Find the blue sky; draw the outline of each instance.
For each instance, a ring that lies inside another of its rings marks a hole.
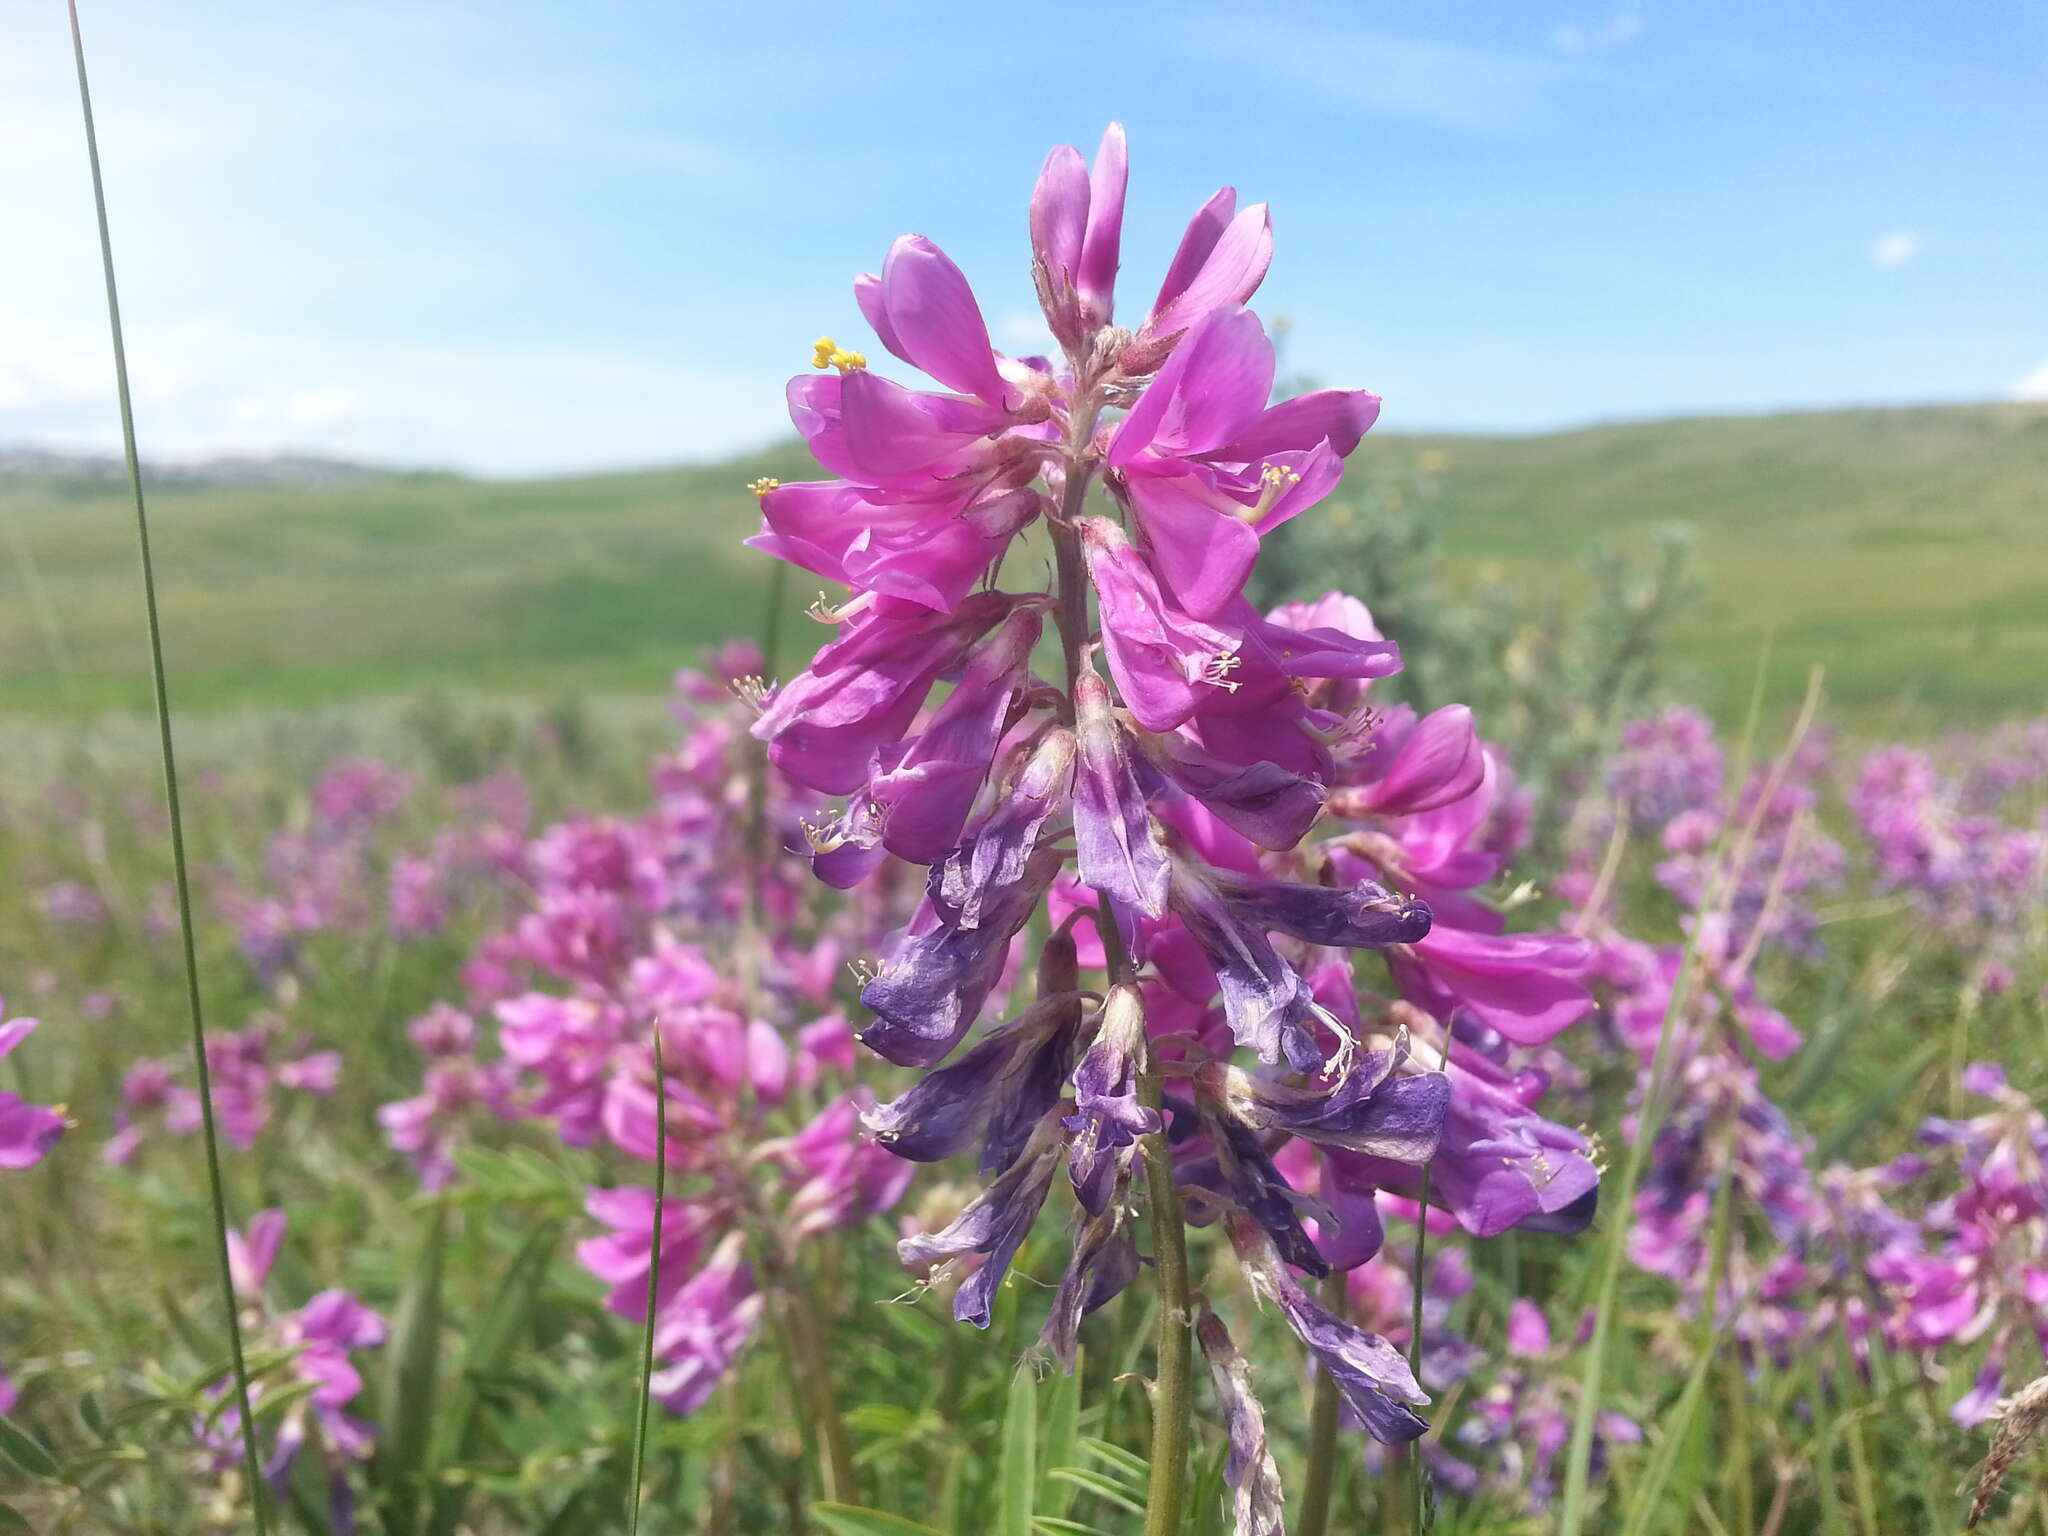
[[[930,234],[969,271],[1001,344],[1025,348],[1033,331],[1023,209],[1047,145],[1093,142],[1112,115],[1129,125],[1134,175],[1124,270],[1126,307],[1142,312],[1188,213],[1220,183],[1273,205],[1278,256],[1258,307],[1292,320],[1291,363],[1325,380],[1379,389],[1386,427],[1532,430],[1669,413],[2048,395],[2048,9],[2033,5],[1687,3],[917,6],[357,3],[303,6],[84,0],[145,449],[168,457],[289,447],[506,474],[717,456],[783,432],[780,388],[819,334],[864,335],[846,283],[905,229]],[[115,434],[91,218],[61,6],[0,0],[0,440],[107,447]]]

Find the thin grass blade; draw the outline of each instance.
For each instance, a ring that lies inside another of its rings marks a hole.
[[[660,1281],[666,1178],[667,1116],[661,1026],[657,1016],[652,1031],[656,1108],[656,1143],[654,1209],[638,1397],[634,1435],[629,1522],[630,1536],[639,1536],[647,1437],[650,1417],[656,1312]]]
[[[257,1536],[269,1536],[270,1515],[243,1352],[227,1239],[228,1225],[205,1034],[172,719],[147,514],[140,467],[108,214],[77,1],[67,1],[101,253],[125,460],[133,501],[156,719],[169,825],[175,897],[178,908],[187,1008],[196,1073],[219,1281],[232,1362],[253,1526]]]

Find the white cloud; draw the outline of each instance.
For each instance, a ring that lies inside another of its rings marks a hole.
[[[1610,15],[1598,21],[1560,24],[1551,28],[1549,35],[1553,47],[1564,54],[1583,54],[1604,52],[1619,48],[1640,38],[1645,32],[1645,21],[1639,4],[1632,0],[1625,0]]]
[[[653,362],[623,353],[567,347],[436,345],[374,337],[258,333],[194,321],[161,329],[149,338],[149,358],[177,360],[177,369],[152,363],[158,386],[145,394],[138,371],[138,429],[145,455],[167,460],[300,451],[386,463],[446,466],[502,474],[534,474],[717,457],[762,445],[789,430],[777,407],[782,380]],[[46,335],[39,339],[37,372],[20,369],[6,339],[25,332],[17,317],[0,316],[0,441],[111,452],[119,438],[110,385],[80,337],[71,351]]]
[[[1870,259],[1877,268],[1887,270],[1902,268],[1914,261],[1919,253],[1921,242],[1917,235],[1909,231],[1894,231],[1883,234],[1871,246]]]
[[[2044,361],[2012,384],[2010,393],[2013,399],[2034,402],[2048,402],[2048,361]]]
[[[287,420],[296,424],[313,425],[342,420],[356,413],[358,402],[354,392],[336,387],[320,387],[297,392],[285,401],[284,414]]]
[[[1552,89],[1565,74],[1566,65],[1539,52],[1524,55],[1366,29],[1343,35],[1303,23],[1291,28],[1275,18],[1248,33],[1238,25],[1189,26],[1180,34],[1196,51],[1248,64],[1291,86],[1304,86],[1372,113],[1432,121],[1490,133],[1515,127],[1543,115]]]

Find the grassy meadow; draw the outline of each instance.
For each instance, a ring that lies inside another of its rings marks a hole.
[[[607,1094],[651,1074],[635,988],[683,949],[720,977],[716,1000],[796,1031],[862,1015],[849,971],[917,895],[909,878],[842,902],[757,835],[816,810],[766,783],[741,707],[711,678],[674,693],[672,674],[764,622],[770,563],[739,545],[757,519],[747,480],[815,474],[793,446],[722,464],[518,483],[399,473],[333,489],[165,487],[151,496],[170,672],[186,759],[202,985],[240,1125],[222,1151],[231,1217],[289,1214],[277,1268],[243,1300],[266,1445],[294,1424],[311,1438],[277,1483],[272,1530],[306,1536],[549,1536],[820,1531],[832,1536],[1129,1536],[1144,1515],[1155,1288],[1141,1281],[1082,1326],[1078,1371],[1059,1373],[1036,1341],[1078,1209],[1061,1180],[981,1334],[952,1321],[947,1285],[897,1264],[896,1238],[952,1219],[971,1196],[971,1158],[921,1171],[891,1202],[832,1204],[788,1148],[844,1105],[904,1092],[911,1073],[820,1044],[812,1080],[720,1095],[715,1071],[687,1081],[732,1122],[691,1148],[667,1194],[728,1219],[761,1288],[713,1319],[745,1324],[717,1390],[637,1431],[643,1330],[586,1250],[609,1235],[594,1197],[644,1189],[655,1153],[565,1130],[523,1063],[518,1113],[492,1099],[531,999],[617,1006]],[[1637,1168],[1629,1140],[1656,1058],[1621,1019],[1655,987],[1603,972],[1597,1012],[1525,1060],[1557,1081],[1545,1113],[1596,1138],[1605,1182],[1593,1227],[1472,1237],[1389,1206],[1388,1246],[1337,1299],[1412,1355],[1440,1354],[1426,1464],[1341,1431],[1289,1331],[1256,1302],[1217,1227],[1193,1233],[1193,1282],[1248,1355],[1285,1486],[1328,1489],[1328,1520],[1311,1525],[1290,1491],[1289,1530],[1478,1536],[1583,1536],[1880,1536],[1957,1531],[1993,1427],[1952,1412],[1994,1352],[2008,1391],[2042,1373],[2021,1275],[2048,1271],[2048,1215],[2012,1219],[1980,1331],[1885,1345],[1856,1258],[1834,1175],[1862,1199],[1909,1153],[1931,1169],[1887,1186],[1930,1258],[1949,1255],[1958,1158],[1918,1139],[1929,1115],[2039,1125],[1963,1082],[1970,1061],[2003,1061],[2013,1094],[2048,1103],[2048,907],[2038,875],[1992,915],[1885,877],[1855,799],[1864,750],[1886,740],[1927,747],[1957,819],[1968,802],[2016,847],[2047,827],[2048,737],[2006,730],[2048,693],[2048,406],[1995,405],[1645,422],[1525,438],[1370,436],[1323,520],[1341,527],[1427,470],[1440,587],[1463,603],[1511,602],[1531,626],[1596,602],[1595,557],[1644,551],[1669,524],[1693,530],[1699,591],[1660,632],[1655,694],[1505,712],[1525,738],[1577,720],[1564,757],[1512,740],[1540,790],[1535,839],[1484,893],[1525,928],[1564,929],[1681,966],[1667,1006],[1724,1077],[1672,1092],[1672,1136]],[[240,1536],[254,1527],[236,1439],[191,1076],[126,490],[118,482],[0,479],[0,697],[12,738],[0,770],[0,1017],[43,1021],[0,1069],[0,1088],[71,1118],[45,1163],[0,1183],[0,1529],[79,1536]],[[1678,699],[1718,722],[1699,843],[1606,790],[1620,723]],[[373,1449],[310,1410],[298,1309],[342,1287],[389,1326],[353,1354]],[[1229,1531],[1224,1419],[1198,1355],[1191,1536]],[[1594,1467],[1581,1499],[1559,1486],[1590,1353],[1604,1364]],[[2048,1480],[2037,1459],[2013,1471],[1990,1528],[2048,1536]],[[1662,1182],[1693,1198],[1686,1264],[1644,1257],[1662,1212],[1629,1196]],[[1792,914],[1811,926],[1702,963],[1700,932]],[[809,636],[799,572],[781,614],[784,676]],[[1804,1039],[1785,1053],[1757,1049],[1774,1008]],[[447,1009],[473,1033],[430,1045],[416,1027]],[[1827,676],[1819,723],[1794,721],[1813,667]],[[1682,895],[1685,857],[1710,865],[1709,898]],[[718,1227],[678,1267],[719,1263]],[[1585,685],[1538,672],[1522,691]]]
[[[1831,706],[1884,726],[1988,719],[2037,704],[2048,669],[2048,407],[2015,404],[1679,420],[1597,427],[1540,437],[1370,438],[1349,466],[1354,485],[1407,474],[1424,454],[1436,464],[1444,573],[1453,584],[1502,578],[1530,610],[1582,602],[1589,554],[1643,549],[1655,529],[1675,524],[1694,530],[1704,597],[1678,617],[1670,650],[1676,688],[1734,719],[1768,641],[1773,701],[1794,704],[1812,665],[1827,668]],[[530,696],[657,689],[681,657],[761,622],[768,565],[738,545],[756,522],[748,480],[814,475],[795,446],[723,464],[557,480],[497,483],[408,474],[334,490],[162,488],[154,497],[168,639],[179,704],[196,709],[310,702],[449,686]],[[118,482],[0,481],[0,702],[31,711],[146,705],[125,489]]]

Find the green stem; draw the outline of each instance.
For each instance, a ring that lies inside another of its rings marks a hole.
[[[1326,1370],[1316,1373],[1310,1420],[1308,1452],[1296,1536],[1325,1536],[1334,1488],[1339,1406],[1334,1380]],[[1348,1299],[1345,1275],[1340,1272],[1331,1275],[1322,1282],[1321,1298],[1325,1306],[1340,1317],[1345,1315]]]
[[[1425,1292],[1424,1273],[1427,1250],[1427,1218],[1431,1167],[1425,1162],[1421,1171],[1415,1238],[1411,1271],[1411,1325],[1408,1356],[1410,1371],[1419,1377]],[[1412,1487],[1412,1528],[1416,1536],[1422,1536],[1428,1521],[1429,1486],[1419,1441],[1411,1441],[1406,1448]],[[1443,1061],[1448,1066],[1449,1039],[1446,1035]]]
[[[1180,1536],[1186,1501],[1192,1402],[1191,1373],[1193,1316],[1184,1225],[1170,1149],[1163,1131],[1141,1138],[1159,1298],[1152,1408],[1153,1426],[1145,1536]],[[1065,717],[1073,722],[1073,700],[1092,626],[1089,617],[1089,583],[1074,521],[1084,509],[1092,470],[1087,458],[1098,407],[1085,389],[1066,438],[1067,463],[1058,518],[1050,527],[1056,562],[1058,624],[1066,673]],[[1130,968],[1108,896],[1099,897],[1097,925],[1111,982],[1130,980]],[[1156,1112],[1162,1108],[1162,1084],[1149,1059],[1141,1083],[1141,1100]]]
[[[76,0],[67,0],[102,259],[126,467],[133,498],[155,710],[169,824],[175,894],[179,912],[187,1010],[202,1114],[203,1143],[214,1232],[219,1283],[226,1321],[254,1528],[258,1536],[268,1536],[270,1521],[227,1241],[228,1222],[208,1062],[170,704],[145,500],[143,492],[105,194]]]
[[[1145,1536],[1181,1536],[1191,1424],[1191,1306],[1185,1232],[1170,1150],[1163,1131],[1142,1138],[1159,1294],[1158,1325],[1152,1405],[1153,1428]],[[1140,1092],[1144,1102],[1156,1111],[1161,1107],[1161,1082],[1156,1073],[1147,1072]]]
[[[661,1267],[661,1254],[665,1211],[667,1114],[660,1018],[656,1016],[652,1032],[656,1109],[656,1147],[653,1225],[646,1296],[646,1316],[643,1336],[640,1385],[633,1444],[633,1467],[629,1525],[631,1536],[639,1535],[654,1359],[654,1339]]]

